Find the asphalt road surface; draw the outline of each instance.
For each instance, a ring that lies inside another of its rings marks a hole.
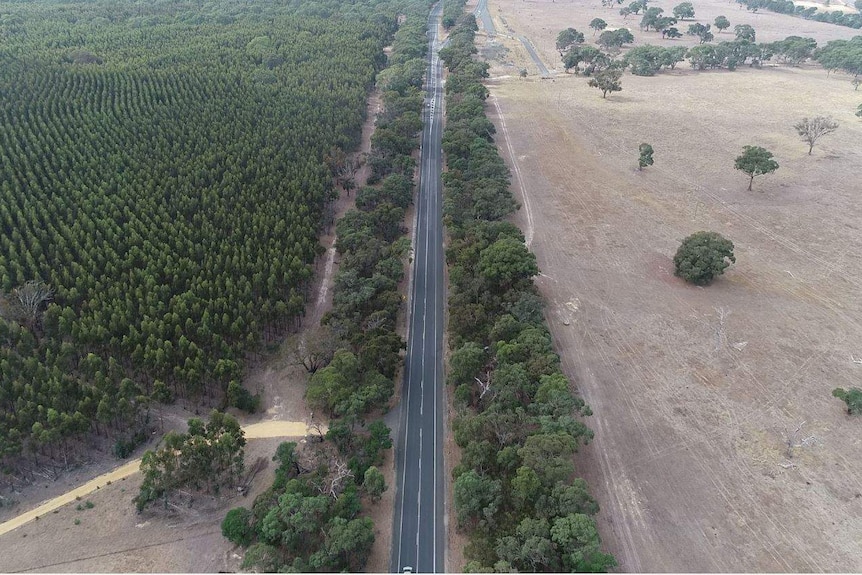
[[[444,274],[443,269],[441,174],[442,164],[441,136],[443,111],[442,66],[438,56],[438,24],[442,7],[439,2],[429,16],[429,65],[426,77],[426,95],[420,158],[419,192],[417,202],[409,334],[396,456],[397,490],[395,496],[393,535],[392,570],[398,573],[411,566],[413,572],[443,572],[445,544],[444,505],[446,490],[443,463],[443,377],[442,358]]]
[[[482,27],[487,35],[492,36],[496,34],[496,29],[492,19],[488,10],[487,0],[480,0],[475,11],[475,14],[482,23]]]
[[[552,76],[536,52],[531,42],[525,36],[518,36],[518,38],[524,46],[529,55],[537,67],[542,78],[548,78]]]

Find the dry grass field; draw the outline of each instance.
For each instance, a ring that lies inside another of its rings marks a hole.
[[[549,302],[548,315],[565,368],[592,407],[596,441],[579,456],[579,465],[602,505],[599,522],[604,540],[624,571],[862,571],[862,419],[851,419],[830,392],[834,387],[860,386],[862,349],[862,244],[859,172],[862,167],[862,121],[853,114],[862,99],[846,78],[816,68],[773,67],[694,73],[687,66],[652,78],[623,75],[623,90],[604,99],[581,77],[559,75],[553,80],[519,79],[514,71],[528,60],[519,43],[498,36],[500,60],[492,63],[491,106],[501,148],[515,173],[514,186],[523,206],[518,216],[544,273],[537,282]],[[595,3],[489,0],[499,31],[528,35],[551,68],[556,62],[555,33],[569,25],[582,30],[597,15],[617,27],[616,13]],[[720,232],[735,243],[738,262],[708,288],[691,287],[673,276],[672,258],[682,238],[700,229]],[[854,30],[766,13],[752,15],[727,2],[694,1],[698,16],[725,13],[732,22],[754,24],[760,41],[793,34],[812,35],[820,41],[859,34]],[[781,166],[775,174],[756,179],[753,192],[746,191],[747,177],[733,169],[734,159],[748,143],[772,150]],[[823,138],[810,157],[791,125],[804,116],[831,115],[841,124],[837,133]],[[637,171],[637,147],[643,141],[655,147],[655,166]],[[635,20],[633,32],[641,43],[670,44],[638,31]]]

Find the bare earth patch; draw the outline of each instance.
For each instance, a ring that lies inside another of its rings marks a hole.
[[[537,283],[549,303],[547,315],[565,369],[596,413],[588,422],[596,431],[596,440],[579,455],[578,464],[602,505],[599,521],[604,542],[625,571],[862,571],[862,449],[858,425],[829,394],[834,387],[858,385],[862,367],[850,359],[862,357],[862,303],[857,292],[862,273],[858,175],[862,162],[862,122],[852,114],[861,100],[846,80],[814,67],[695,73],[687,68],[652,78],[623,76],[623,91],[604,99],[580,77],[558,75],[554,81],[493,80],[489,85],[507,127],[489,104],[504,157],[518,166],[535,223],[532,245],[544,274]],[[596,15],[618,26],[616,12],[580,2],[531,2],[491,0],[491,13],[530,38],[551,63],[555,33],[569,24],[581,29]],[[672,258],[682,238],[698,230],[718,231],[736,243],[737,264],[709,288],[690,287],[673,276]],[[761,41],[822,31],[817,40],[852,36],[859,31],[771,14],[752,15],[726,3],[706,0],[695,5],[699,16],[725,13],[732,23],[752,23]],[[774,175],[758,178],[749,193],[745,176],[733,170],[733,160],[747,143],[773,150],[781,167]],[[809,155],[791,125],[804,116],[831,115],[842,125]],[[638,173],[637,148],[642,141],[654,146],[656,165]],[[530,227],[523,207],[516,218],[525,230]]]

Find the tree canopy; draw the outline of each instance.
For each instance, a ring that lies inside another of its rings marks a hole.
[[[674,258],[675,275],[695,285],[706,285],[712,282],[714,278],[723,273],[730,264],[736,261],[733,251],[734,247],[733,243],[716,232],[699,231],[689,236],[683,240]]]
[[[590,22],[589,27],[591,28],[596,32],[604,30],[607,26],[607,22],[600,18],[595,18]]]
[[[577,44],[582,44],[585,39],[584,34],[571,27],[560,32],[557,37],[556,46],[561,55]]]
[[[757,146],[744,146],[743,154],[736,158],[734,167],[750,177],[748,189],[751,192],[753,180],[756,176],[772,173],[779,169],[779,164],[773,159],[773,154],[764,148]]]
[[[673,10],[674,17],[680,20],[691,19],[695,18],[695,11],[692,2],[682,2],[674,7]]]
[[[602,571],[616,565],[612,556],[602,553],[593,515],[599,510],[572,463],[572,454],[593,435],[580,418],[591,413],[561,371],[543,315],[543,304],[531,279],[539,271],[519,229],[491,210],[475,210],[488,171],[500,177],[493,189],[496,202],[512,207],[508,173],[496,168],[502,162],[494,145],[485,146],[484,105],[470,106],[470,123],[464,123],[461,104],[470,101],[483,77],[484,68],[465,65],[473,50],[474,37],[468,16],[462,28],[457,26],[443,55],[450,72],[447,83],[447,121],[443,139],[448,171],[444,177],[444,201],[461,207],[460,212],[448,213],[450,240],[446,253],[450,283],[448,340],[452,351],[447,381],[453,388],[458,415],[453,422],[453,435],[462,452],[460,464],[453,469],[456,518],[470,540],[465,549],[466,571],[551,572],[588,569]],[[568,70],[581,64],[606,66],[610,59],[594,47],[571,45],[564,56]]]
[[[622,70],[613,68],[609,68],[596,73],[594,77],[590,79],[588,83],[590,87],[597,87],[602,93],[602,97],[605,98],[608,92],[614,92],[622,90],[621,80]]]
[[[653,155],[654,151],[651,145],[646,143],[642,143],[639,147],[639,158],[638,162],[639,166],[639,170],[641,170],[645,167],[651,166],[654,162]]]

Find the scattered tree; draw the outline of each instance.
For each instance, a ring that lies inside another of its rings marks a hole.
[[[649,31],[648,30],[655,25],[656,21],[660,18],[663,12],[663,9],[659,7],[651,7],[646,9],[645,9],[640,25],[641,29]]]
[[[695,17],[695,13],[694,8],[691,2],[682,2],[673,8],[673,13],[675,17],[681,20],[689,19],[693,19]]]
[[[750,42],[756,42],[756,34],[755,30],[751,25],[745,24],[739,24],[734,27],[737,40],[746,40]]]
[[[733,251],[734,247],[733,243],[715,232],[700,231],[693,234],[684,239],[674,258],[675,275],[695,285],[707,285],[716,277],[722,274],[731,263],[736,261]]]
[[[803,140],[809,144],[809,150],[808,154],[811,155],[815,144],[820,138],[833,132],[838,129],[838,124],[830,117],[817,116],[810,119],[806,117],[794,125],[794,127]]]
[[[721,15],[716,17],[714,21],[714,25],[716,29],[718,29],[719,33],[726,29],[730,27],[730,22],[725,16]]]
[[[589,27],[594,30],[594,36],[596,32],[604,30],[607,26],[607,22],[600,18],[595,18],[590,22]]]
[[[646,143],[642,143],[639,147],[639,158],[638,162],[639,168],[637,169],[641,170],[645,167],[653,165],[654,161],[653,156],[654,151],[651,145]]]
[[[735,163],[735,169],[739,170],[746,174],[750,177],[748,188],[749,192],[752,188],[753,180],[756,176],[773,173],[779,168],[779,164],[773,159],[773,154],[764,148],[757,146],[744,146],[743,154],[736,158]]]
[[[561,31],[558,35],[556,42],[556,47],[562,57],[565,52],[577,44],[581,44],[585,41],[584,34],[571,27]]]
[[[670,27],[662,30],[662,37],[672,39],[680,38],[684,35],[675,27]]]
[[[628,16],[632,14],[632,9],[628,7],[624,7],[620,9],[619,14],[623,16],[624,20],[626,20]]]
[[[832,391],[832,396],[844,401],[847,407],[847,412],[851,415],[862,414],[862,389],[853,387],[848,390],[841,388],[837,388]]]
[[[528,72],[526,68],[521,68],[519,72],[519,77],[523,79],[527,77],[528,76]]]
[[[860,104],[857,108],[857,110],[855,114],[858,117],[862,117],[862,104]]]
[[[618,48],[625,44],[634,42],[634,37],[628,29],[624,28],[619,28],[619,29],[612,31],[605,30],[599,37],[597,43],[605,48]]]
[[[687,35],[698,36],[701,44],[703,44],[712,41],[714,37],[710,30],[711,26],[708,24],[697,23],[689,25]]]
[[[677,19],[673,17],[660,16],[654,21],[653,26],[654,30],[662,33],[663,37],[665,36],[664,32],[670,29],[673,25],[677,23]]]
[[[611,92],[622,91],[621,81],[622,71],[618,69],[607,69],[596,73],[594,77],[590,79],[588,85],[591,87],[595,87],[602,91],[602,98],[606,98],[606,93]]]
[[[643,9],[644,5],[643,3],[639,1],[634,1],[636,2],[631,2],[628,7],[628,8],[631,12],[632,13],[636,15]]]

